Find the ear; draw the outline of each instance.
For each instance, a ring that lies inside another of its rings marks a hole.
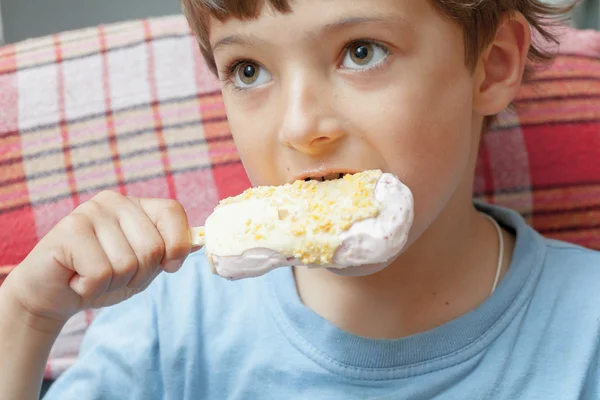
[[[513,15],[504,17],[500,23],[493,41],[480,57],[475,72],[474,101],[474,110],[483,116],[495,115],[505,109],[516,96],[521,84],[531,42],[531,29],[529,23],[520,12]]]

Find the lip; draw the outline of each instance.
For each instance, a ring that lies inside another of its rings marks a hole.
[[[353,174],[367,170],[365,169],[360,169],[338,168],[315,168],[317,169],[306,170],[301,174],[294,177],[290,184],[298,180],[304,180],[308,178],[325,176],[333,174]]]

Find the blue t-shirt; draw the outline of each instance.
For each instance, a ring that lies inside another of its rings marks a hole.
[[[559,400],[600,398],[600,253],[544,238],[528,227],[518,213],[497,207],[479,206],[507,228],[516,232],[516,246],[511,267],[493,295],[473,311],[430,331],[397,340],[375,340],[355,336],[339,329],[303,305],[298,297],[291,268],[278,269],[260,278],[230,282],[210,273],[204,254],[191,255],[179,273],[161,276],[146,291],[123,303],[102,312],[90,329],[82,347],[78,363],[54,384],[46,398],[61,400],[120,399],[140,400],[255,399],[379,399],[528,399]]]

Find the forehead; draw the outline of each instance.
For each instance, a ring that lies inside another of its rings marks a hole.
[[[282,12],[273,7],[269,2],[263,2],[264,6],[260,8],[256,17],[238,18],[227,15],[223,18],[210,17],[208,22],[209,40],[211,47],[215,50],[215,45],[230,44],[229,38],[233,36],[237,37],[269,39],[270,42],[289,38],[295,42],[312,34],[317,35],[324,30],[331,30],[360,24],[382,22],[401,24],[409,30],[416,31],[418,26],[425,26],[427,19],[432,17],[436,12],[429,1],[425,0],[296,0],[290,2],[290,12]]]

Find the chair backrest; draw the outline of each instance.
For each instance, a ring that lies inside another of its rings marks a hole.
[[[206,68],[183,17],[168,17],[80,30],[32,40],[0,49],[0,267],[19,263],[41,237],[75,207],[102,189],[118,190],[129,195],[179,198],[193,223],[201,224],[220,198],[236,193],[249,185],[230,134],[217,81]]]
[[[125,23],[64,33],[0,48],[0,266],[17,264],[57,221],[101,189],[113,189],[132,195],[178,198],[186,208],[193,223],[201,224],[220,198],[237,193],[249,185],[229,131],[218,84],[206,67],[183,18],[178,16]],[[546,235],[600,249],[600,33],[569,30],[555,63],[523,87],[517,101],[517,113],[502,113],[497,124],[484,137],[474,191],[476,197],[513,208],[522,213],[532,225]]]
[[[236,194],[250,186],[230,134],[218,85],[208,71],[182,17],[168,17],[68,32],[0,48],[0,281],[60,219],[101,189],[114,189],[130,195],[179,198],[193,224],[202,224],[220,198]],[[539,75],[533,83],[524,86],[518,99],[518,113],[503,113],[491,131],[485,135],[473,194],[480,199],[510,207],[522,213],[532,225],[546,235],[600,249],[600,33],[572,31],[565,36],[559,56],[552,67]],[[53,347],[46,369],[46,378],[56,378],[74,362],[82,338],[95,313],[86,310],[73,317]]]
[[[517,111],[503,113],[494,127],[484,136],[474,191],[476,197],[514,209],[521,213],[534,228],[546,236],[600,250],[600,32],[567,30],[562,35],[557,57],[551,66],[539,71],[531,81],[523,85],[515,103]]]

